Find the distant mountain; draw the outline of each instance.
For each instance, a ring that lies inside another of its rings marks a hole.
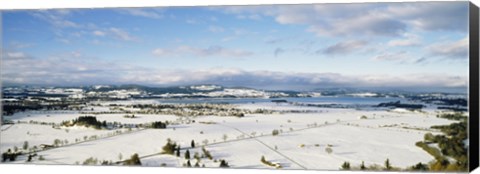
[[[294,97],[307,97],[334,96],[338,97],[342,96],[351,97],[394,97],[407,98],[416,96],[420,94],[426,96],[435,96],[438,94],[445,96],[453,93],[423,92],[415,92],[400,90],[389,90],[385,88],[375,89],[341,88],[320,88],[310,91],[278,90],[268,90],[237,86],[233,87],[229,87],[213,84],[200,84],[181,86],[159,87],[155,87],[133,84],[127,84],[123,85],[101,85],[69,87],[53,87],[21,86],[3,86],[2,93],[6,96],[16,96],[21,95],[26,96],[67,95],[73,97],[90,97],[131,98],[129,97],[138,98],[247,98],[251,97],[256,98],[271,98]],[[463,96],[466,94],[459,94]]]

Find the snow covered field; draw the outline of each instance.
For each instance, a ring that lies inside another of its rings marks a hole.
[[[134,153],[139,154],[143,166],[157,166],[180,167],[186,163],[184,154],[188,147],[192,158],[195,152],[202,154],[202,145],[212,154],[213,159],[202,158],[198,163],[207,167],[218,168],[220,159],[226,160],[233,168],[273,168],[260,162],[262,155],[269,161],[280,164],[284,169],[307,169],[338,170],[343,162],[347,161],[357,167],[363,160],[366,165],[381,164],[388,158],[393,166],[403,168],[414,165],[419,162],[427,163],[434,158],[414,143],[423,140],[424,134],[429,132],[440,133],[429,128],[433,125],[446,125],[454,121],[438,118],[433,111],[424,113],[412,112],[393,112],[385,110],[366,110],[322,108],[269,103],[236,104],[236,107],[244,109],[263,109],[281,111],[316,111],[314,112],[259,114],[248,114],[243,117],[202,116],[185,118],[172,115],[159,115],[137,114],[135,118],[125,118],[123,114],[103,114],[95,115],[98,121],[116,122],[137,124],[158,121],[168,121],[180,124],[170,125],[166,129],[100,130],[76,127],[62,128],[54,128],[50,125],[28,124],[32,121],[58,124],[66,120],[72,120],[83,114],[72,111],[32,111],[17,113],[6,118],[14,122],[20,121],[25,123],[1,126],[0,149],[2,153],[16,146],[20,149],[26,140],[30,147],[51,144],[56,139],[70,142],[55,148],[37,152],[44,160],[35,159],[31,162],[25,162],[25,157],[20,157],[15,163],[54,164],[81,164],[90,157],[113,162],[127,159]],[[182,147],[180,156],[161,154],[163,146],[167,143],[168,138]],[[115,102],[110,102],[94,107],[98,111],[109,111],[108,105]],[[196,148],[189,148],[192,140],[196,142]],[[123,102],[121,104],[132,104],[136,101]],[[274,130],[278,131],[279,135],[271,135]],[[198,161],[191,158],[192,166]],[[331,148],[331,154],[326,151],[327,147]],[[92,136],[98,136],[92,140],[87,138]],[[147,101],[140,101],[136,103],[150,103]],[[178,122],[182,120],[190,120],[187,122]]]

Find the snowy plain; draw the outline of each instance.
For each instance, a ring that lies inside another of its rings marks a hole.
[[[24,142],[28,141],[30,146],[52,143],[55,139],[66,140],[71,144],[38,152],[45,160],[34,159],[31,163],[21,159],[13,163],[54,164],[81,164],[88,158],[115,162],[127,159],[135,152],[141,157],[142,166],[182,167],[186,162],[184,155],[187,147],[191,154],[197,153],[202,154],[202,146],[212,154],[213,159],[202,158],[198,163],[207,167],[215,168],[219,166],[219,160],[224,158],[233,168],[273,168],[260,162],[262,155],[269,161],[280,164],[284,169],[305,169],[338,170],[343,162],[347,161],[357,167],[363,160],[366,165],[382,165],[387,158],[393,166],[403,168],[414,165],[420,162],[427,163],[435,159],[414,143],[423,140],[424,134],[429,132],[440,133],[436,130],[430,129],[431,125],[446,125],[454,121],[438,118],[435,111],[419,112],[397,112],[384,109],[363,109],[365,110],[297,106],[286,104],[260,103],[250,103],[248,104],[236,104],[235,107],[249,110],[262,109],[281,111],[310,111],[297,113],[288,112],[268,114],[248,114],[243,117],[202,116],[181,118],[173,115],[159,115],[137,114],[135,119],[125,118],[123,114],[104,114],[94,115],[101,121],[139,124],[157,121],[169,121],[190,120],[180,124],[170,125],[165,129],[134,129],[130,131],[123,129],[120,134],[112,136],[117,130],[97,130],[90,128],[52,128],[52,126],[25,123],[1,126],[0,149],[3,152],[16,146],[20,148]],[[63,121],[74,119],[83,114],[73,111],[30,111],[13,114],[7,118],[14,122],[26,122],[35,121],[59,124]],[[160,153],[168,138],[182,147],[180,157]],[[107,111],[111,109],[107,106],[115,102],[109,102],[95,107],[94,110]],[[98,136],[95,140],[75,142],[94,135]],[[196,142],[196,148],[189,148],[192,140]],[[156,101],[133,101],[139,103],[150,103]],[[273,130],[279,131],[279,135],[272,135]],[[331,153],[326,152],[327,147],[332,149]],[[190,159],[193,166],[197,160]],[[125,105],[134,103],[122,101]]]

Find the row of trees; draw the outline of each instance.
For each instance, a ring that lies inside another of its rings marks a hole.
[[[81,126],[92,127],[96,129],[106,128],[107,126],[106,120],[102,122],[97,120],[95,116],[81,116],[76,119],[74,119],[71,121],[65,121],[61,123],[61,125],[69,127],[77,125],[77,126]]]
[[[342,164],[340,169],[343,170],[373,170],[377,171],[382,170],[386,171],[399,170],[399,168],[393,167],[391,164],[389,159],[387,158],[385,162],[384,161],[384,166],[376,165],[365,166],[365,165],[364,161],[362,161],[361,165],[357,167],[352,167],[350,163],[346,161],[343,163]]]
[[[158,129],[165,129],[167,127],[167,123],[166,122],[164,123],[160,121],[155,121],[157,122],[153,122],[151,125],[151,128]]]
[[[22,152],[12,152],[11,149],[8,149],[7,152],[2,153],[2,162],[6,162],[7,160],[11,161],[15,161],[17,157],[18,156],[22,154]]]
[[[167,154],[174,155],[178,157],[181,157],[181,151],[180,145],[176,145],[178,144],[170,139],[167,139],[167,143],[162,147],[162,154]],[[213,157],[211,153],[204,146],[200,149],[202,150],[202,154],[196,152],[193,154],[193,158],[196,159],[196,163],[195,163],[194,167],[204,167],[204,164],[200,166],[200,162],[201,158],[208,158],[209,160],[213,160]],[[192,157],[190,150],[190,149],[187,148],[184,153],[184,158],[187,162],[182,165],[185,167],[192,167],[190,160]],[[229,167],[229,164],[224,159],[220,159],[219,161],[220,163],[219,167]],[[191,140],[190,144],[190,148],[195,148],[196,144],[194,140]],[[215,163],[218,160],[214,160]]]
[[[425,134],[424,141],[417,142],[416,145],[424,150],[430,154],[435,158],[428,167],[429,170],[436,171],[468,171],[468,149],[463,142],[468,138],[467,129],[468,126],[467,121],[467,117],[460,113],[448,113],[437,115],[437,117],[452,120],[461,121],[449,124],[451,125],[432,126],[431,128],[438,129],[445,134],[443,135],[434,135],[430,133]],[[439,149],[428,144],[438,143]],[[449,160],[449,157],[453,158],[455,161]]]
[[[467,138],[467,120],[465,116],[454,114],[438,115],[437,117],[453,120],[462,120],[459,122],[453,123],[449,125],[433,126],[430,128],[436,129],[440,129],[445,135],[434,135],[430,133],[425,134],[424,141],[417,142],[416,145],[424,150],[434,157],[436,159],[428,164],[421,163],[421,162],[409,167],[402,169],[392,166],[388,158],[382,166],[377,165],[365,166],[363,160],[360,166],[353,168],[349,162],[344,162],[341,166],[341,170],[349,170],[353,169],[360,170],[395,170],[418,171],[468,171],[468,150],[463,141]],[[438,148],[428,145],[438,143]],[[455,159],[452,163],[451,158]]]

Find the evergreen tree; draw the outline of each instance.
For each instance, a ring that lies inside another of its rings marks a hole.
[[[343,170],[349,170],[350,168],[350,163],[345,161],[342,165],[341,168]]]
[[[162,149],[164,153],[173,155],[175,151],[176,147],[176,143],[172,143],[171,141],[167,141],[167,144],[166,145],[162,147]]]
[[[361,170],[365,170],[366,168],[365,164],[364,166],[364,161],[362,161],[360,168]]]
[[[427,165],[420,162],[410,168],[413,170],[427,171],[428,170],[428,166]]]
[[[133,154],[129,160],[126,160],[124,164],[127,165],[141,165],[141,162],[139,157],[137,153]]]
[[[180,148],[177,148],[176,152],[176,156],[179,157],[180,157]]]
[[[31,162],[32,160],[32,155],[31,154],[29,155],[28,156],[27,162]]]
[[[27,150],[29,146],[28,141],[24,141],[23,148],[25,150]]]
[[[391,164],[390,163],[388,157],[387,160],[385,162],[385,170],[391,170],[392,168]]]
[[[2,162],[4,162],[9,158],[9,154],[6,153],[8,152],[4,152],[3,154],[2,152]]]
[[[194,167],[200,167],[198,160],[197,162],[196,162]]]
[[[220,159],[220,166],[218,167],[226,168],[230,167],[229,166],[227,162],[226,161],[222,159],[221,161]]]
[[[191,167],[191,164],[189,159],[187,162],[187,167]]]
[[[188,149],[187,149],[185,153],[185,159],[190,159],[190,153]]]
[[[194,148],[195,148],[195,143],[193,139],[191,142],[191,147]]]

